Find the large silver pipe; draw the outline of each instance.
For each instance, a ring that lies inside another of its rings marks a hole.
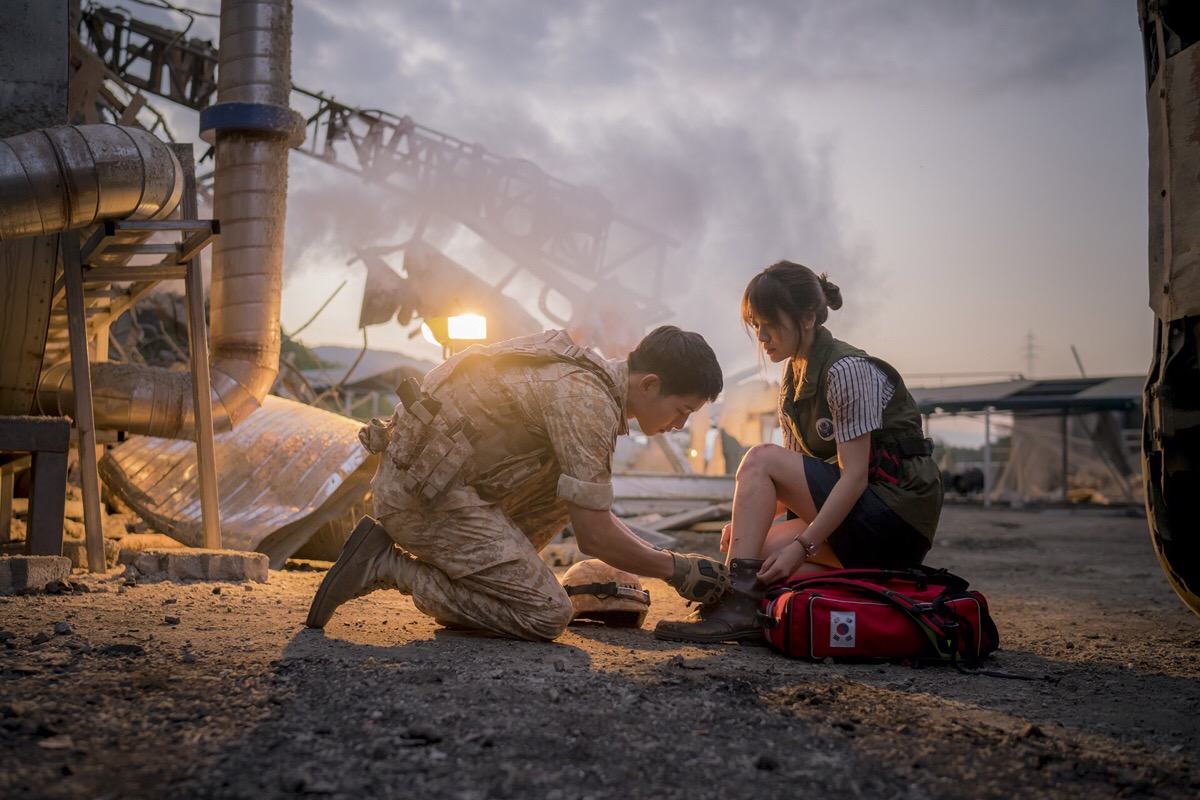
[[[166,145],[144,130],[109,125],[59,126],[27,132],[0,141],[0,241],[28,236],[59,233],[114,219],[161,219],[170,214],[182,196],[183,183],[181,165]]]
[[[290,91],[291,0],[223,0],[218,73],[218,104],[201,114],[202,135],[216,145],[214,217],[220,220],[222,233],[214,243],[211,296],[210,365],[215,430],[228,431],[260,406],[278,372],[288,151],[303,123],[286,107]],[[92,371],[95,426],[166,438],[184,438],[195,434],[190,375],[141,365],[95,364]],[[61,365],[44,372],[39,389],[39,404],[44,413],[72,413],[75,405],[69,365]],[[48,217],[70,217],[61,231],[87,224],[84,213],[49,215],[40,211],[49,201],[35,205],[38,215],[22,204],[14,213],[23,235],[50,230],[33,230]],[[97,182],[60,172],[33,183],[54,185],[69,198],[59,203],[87,205],[74,187]],[[154,202],[130,190],[119,192],[120,200],[104,201],[127,212],[166,215],[171,209],[151,209]],[[0,161],[0,180],[6,166]],[[136,172],[133,162],[124,168]]]
[[[287,108],[291,89],[292,0],[223,0],[221,11],[217,105],[205,111],[201,119],[202,134],[216,145],[214,217],[221,221],[222,235],[214,245],[211,314],[211,362],[218,429],[234,425],[261,405],[277,374],[280,345],[280,315],[289,138],[302,128],[295,114]]]

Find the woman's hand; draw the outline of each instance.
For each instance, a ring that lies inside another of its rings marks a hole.
[[[731,540],[732,528],[732,522],[727,524],[723,527],[720,539],[719,548],[720,552],[728,552]]]
[[[759,581],[768,586],[786,579],[792,575],[806,559],[806,552],[804,546],[797,541],[793,541],[783,548],[767,558],[757,575]]]

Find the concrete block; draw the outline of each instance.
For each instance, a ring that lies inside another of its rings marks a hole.
[[[269,559],[265,554],[245,551],[174,548],[155,549],[151,548],[139,551],[121,550],[120,561],[128,565],[127,569],[140,581],[150,582],[161,580],[235,581],[249,580],[266,584],[269,574]]]
[[[41,591],[47,583],[55,581],[66,581],[70,575],[71,563],[69,559],[61,556],[40,556],[15,555],[11,556],[0,556],[0,593],[12,593],[28,591]]]

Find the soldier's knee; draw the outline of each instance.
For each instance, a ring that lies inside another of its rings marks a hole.
[[[574,617],[574,610],[569,599],[564,592],[561,598],[554,598],[543,607],[528,614],[525,620],[527,630],[531,639],[553,640],[559,637],[566,629]]]

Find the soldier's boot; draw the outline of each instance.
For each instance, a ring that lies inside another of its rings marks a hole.
[[[348,601],[379,589],[390,588],[409,594],[417,569],[417,560],[395,544],[383,526],[370,516],[363,516],[348,539],[340,556],[324,577],[312,602],[305,625],[311,628],[323,628],[338,607]]]
[[[729,566],[732,586],[718,600],[701,606],[683,620],[662,620],[655,627],[655,638],[673,641],[700,642],[761,641],[762,635],[757,619],[765,589],[757,580],[757,574],[764,561],[757,559],[731,559]]]

